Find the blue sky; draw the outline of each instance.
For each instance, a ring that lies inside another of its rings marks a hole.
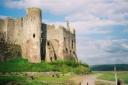
[[[17,0],[1,0],[0,7],[0,17],[3,18],[7,16],[16,17],[20,17],[25,16],[25,9],[29,7],[37,7],[41,8],[43,12],[42,17],[43,15],[43,19],[42,21],[49,24],[55,24],[66,25],[65,21],[70,21],[70,25],[76,29],[77,41],[77,54],[80,61],[85,62],[91,64],[107,64],[124,63],[128,63],[128,5],[128,1],[126,0],[66,0]]]
[[[9,6],[5,4],[11,4],[8,2],[19,1],[21,0],[1,0],[0,7],[0,15],[3,16],[9,16],[17,18],[20,17],[18,18],[25,16],[26,12],[25,9],[30,7],[28,6],[29,7],[17,8],[19,9],[15,8],[7,7]],[[63,21],[65,17],[65,15],[57,15],[53,13],[52,13],[48,10],[46,10],[42,8],[43,12],[42,17],[43,15],[43,19],[47,21],[47,20],[54,21]],[[20,1],[24,1],[26,0],[22,0]],[[13,5],[14,7],[16,6],[14,5]],[[32,7],[34,6],[29,6]],[[29,0],[31,1],[33,0]],[[38,3],[38,0],[37,1]]]

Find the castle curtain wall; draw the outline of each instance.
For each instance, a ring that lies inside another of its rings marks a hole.
[[[34,63],[40,63],[42,59],[43,60],[50,62],[57,60],[66,60],[74,58],[77,60],[76,51],[76,41],[75,30],[70,28],[69,24],[67,27],[55,25],[50,25],[42,23],[42,13],[40,9],[38,8],[29,8],[26,10],[27,14],[25,17],[17,19],[8,18],[3,20],[0,20],[0,40],[4,39],[7,42],[17,44],[21,46],[22,52],[22,58],[27,59],[28,59],[29,62]]]

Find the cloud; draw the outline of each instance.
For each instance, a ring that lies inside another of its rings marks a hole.
[[[93,65],[94,64],[108,64],[109,61],[109,64],[113,64],[118,63],[118,64],[123,63],[127,63],[128,61],[123,59],[127,59],[128,57],[128,49],[121,45],[128,43],[128,40],[124,39],[122,40],[118,39],[120,40],[88,40],[84,42],[80,42],[78,43],[82,45],[77,45],[79,46],[78,49],[78,53],[80,53],[80,59],[83,63],[85,59],[86,61],[86,62]],[[82,55],[83,54],[85,55]]]
[[[124,47],[124,48],[128,49],[128,44],[124,43],[123,45],[122,43],[122,47]]]
[[[0,19],[5,19],[9,17],[7,16],[0,15]]]
[[[5,0],[5,5],[10,8],[21,9],[22,8],[35,7],[41,7],[42,6],[41,1],[43,0],[7,0],[6,2]]]
[[[38,7],[46,9],[56,13],[57,11],[57,13],[61,13],[61,14],[66,12],[70,12],[79,8],[83,5],[84,5],[85,1],[83,0],[79,0],[79,2],[76,0],[64,1],[66,0],[53,0],[55,1],[47,0],[7,0],[9,1],[5,2],[5,4],[7,7],[14,8],[25,8],[35,6],[33,7]],[[76,4],[76,6],[72,6],[72,3]]]
[[[115,54],[119,53],[124,54],[124,53],[128,53],[127,43],[126,45],[127,42],[128,44],[128,40],[124,40],[120,41],[121,40],[117,40],[112,42],[114,43],[106,49],[105,50],[106,52],[111,53],[117,53]]]
[[[53,12],[62,13],[60,12],[64,13],[67,12],[65,13],[70,12],[76,12],[75,15],[77,12],[77,15],[79,10],[79,13],[86,14],[91,13],[95,14],[96,13],[100,13],[100,15],[104,14],[102,15],[110,14],[110,15],[115,12],[116,14],[117,12],[117,14],[121,12],[121,13],[125,13],[126,11],[126,14],[128,9],[127,4],[128,2],[125,0],[78,0],[80,1],[76,0],[71,0],[67,1],[63,0],[53,0],[55,1],[47,0],[8,0],[6,1],[5,2],[6,6],[13,8],[23,8],[30,7],[34,6],[39,7],[46,9],[48,9]],[[72,5],[74,4],[75,6]]]

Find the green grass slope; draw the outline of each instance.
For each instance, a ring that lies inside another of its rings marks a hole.
[[[54,77],[46,76],[48,77],[44,76],[46,77],[42,76],[36,77],[33,79],[31,79],[25,76],[13,75],[9,76],[0,76],[0,85],[67,85],[67,83],[72,83],[74,83],[72,81],[70,82],[69,79],[71,76],[70,75],[68,76],[62,76],[58,78],[59,77]],[[75,84],[71,84],[73,85]]]
[[[26,60],[22,59],[16,59],[12,60],[3,62],[0,62],[0,72],[44,72],[53,71],[60,72],[64,73],[73,72],[78,74],[87,73],[90,71],[89,66],[86,64],[77,63],[74,61],[58,61],[50,63],[48,63],[44,61],[40,62],[42,63],[34,64],[30,63]]]

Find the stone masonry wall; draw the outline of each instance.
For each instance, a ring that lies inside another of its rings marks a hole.
[[[0,42],[4,41],[5,37],[4,39],[5,36],[4,27],[4,20],[0,19]]]
[[[77,60],[76,49],[76,39],[75,41],[76,37],[75,39],[75,33],[74,29],[67,25],[67,29],[66,27],[63,31],[64,43],[64,58],[67,60],[73,59]]]
[[[23,18],[19,18],[21,19],[16,19],[15,22],[14,35],[14,40],[15,44],[21,45],[22,43],[23,36],[22,38],[23,34]]]
[[[47,25],[47,36],[46,51],[46,61],[62,60],[64,59],[63,52],[63,45],[64,47],[63,41],[64,43],[63,34],[63,28],[58,26],[51,25]]]
[[[3,20],[0,19],[0,40],[4,39],[7,42],[19,45],[21,46],[22,53],[22,57],[25,59],[28,59],[29,62],[34,63],[40,63],[42,59],[43,60],[50,62],[57,60],[65,60],[72,59],[72,58],[77,60],[76,49],[76,40],[75,31],[76,30],[72,29],[68,24],[67,27],[53,25],[49,25],[42,23],[42,17],[41,10],[38,8],[29,8],[25,11],[27,11],[27,15],[26,16],[22,18],[16,19],[7,18]]]
[[[24,36],[22,45],[23,47],[22,49],[24,56],[27,56],[29,62],[36,63],[42,62],[41,61],[41,55],[40,51],[41,39],[41,21],[42,19],[41,14],[41,10],[37,8],[31,8],[27,9],[27,16],[23,18],[23,26],[24,24],[23,31],[23,36]]]
[[[7,29],[7,42],[10,43],[14,43],[14,31],[15,25],[14,24],[14,20],[10,18],[8,18],[5,20],[5,24],[7,28],[4,29]]]
[[[73,59],[77,60],[76,51],[75,42],[76,44],[75,39],[75,34],[74,30],[72,31],[70,31],[70,28],[66,28],[61,26],[49,25],[46,26],[47,31],[46,42],[46,61],[51,62],[51,61],[60,60],[64,60]]]

